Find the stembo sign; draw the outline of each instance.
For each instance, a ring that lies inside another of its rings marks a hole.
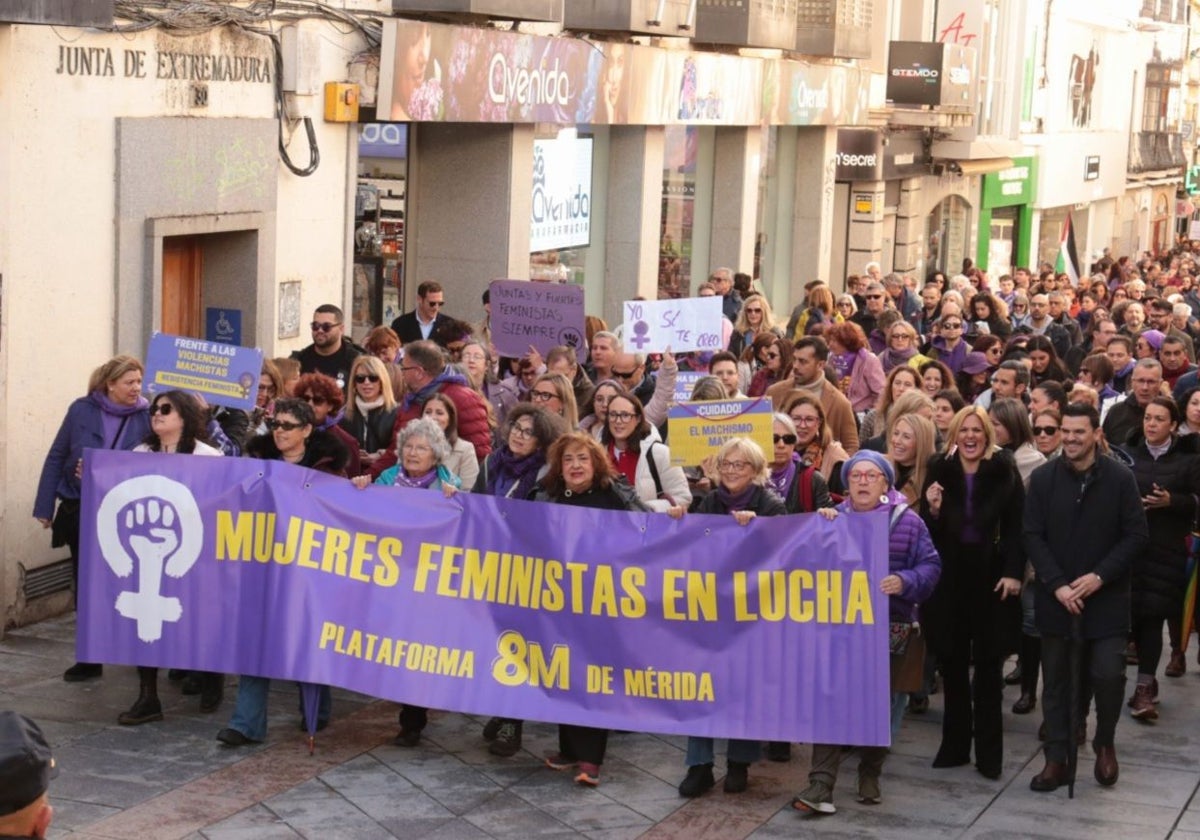
[[[534,141],[534,171],[532,197],[530,251],[535,252],[589,245],[592,178],[592,138],[565,137]]]

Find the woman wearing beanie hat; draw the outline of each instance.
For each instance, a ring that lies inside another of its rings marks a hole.
[[[1135,338],[1135,359],[1150,358],[1157,359],[1163,343],[1165,336],[1161,331],[1151,329],[1143,332]]]
[[[917,617],[917,607],[933,593],[940,575],[940,560],[924,523],[914,510],[906,509],[894,518],[896,506],[907,505],[904,496],[893,488],[895,473],[888,459],[874,451],[860,450],[842,465],[841,476],[848,498],[834,509],[822,509],[821,514],[827,518],[883,510],[889,516],[889,572],[880,582],[880,590],[889,596],[889,618],[891,623],[910,632]],[[842,745],[814,744],[808,787],[793,799],[793,808],[807,814],[829,814],[835,812],[832,796],[843,751]],[[879,779],[888,747],[862,747],[858,772],[857,799],[864,804],[877,804],[881,798]],[[909,695],[893,691],[891,697],[891,726],[894,743]]]

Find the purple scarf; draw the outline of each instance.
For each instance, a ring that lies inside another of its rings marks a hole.
[[[436,467],[423,475],[415,478],[408,476],[403,467],[396,471],[395,482],[395,486],[413,488],[426,489],[430,487],[438,477],[438,471]]]
[[[769,477],[770,484],[782,499],[786,499],[797,474],[798,466],[801,460],[798,453],[793,452],[792,457],[781,470],[772,470]]]
[[[758,487],[754,484],[750,484],[746,489],[735,495],[730,493],[723,484],[719,484],[716,490],[717,497],[728,512],[732,512],[745,510]]]
[[[834,369],[836,376],[839,380],[851,375],[857,356],[857,352],[847,352],[845,353],[831,353],[829,359],[830,363]]]
[[[916,348],[911,347],[905,350],[896,351],[889,348],[880,353],[879,356],[884,373],[886,374],[896,367],[906,364],[917,352]]]
[[[545,463],[545,454],[540,450],[523,457],[515,456],[506,444],[489,457],[487,464],[486,494],[493,496],[509,496],[513,498],[526,499],[532,490],[537,479],[538,472]],[[515,486],[516,490],[510,494],[509,490]]]
[[[452,367],[448,366],[429,383],[416,392],[410,392],[405,395],[402,404],[401,411],[405,413],[409,411],[413,405],[423,406],[426,400],[434,393],[440,390],[441,386],[447,384],[456,384],[470,387],[469,381]]]
[[[116,438],[127,418],[135,413],[146,410],[149,405],[149,401],[140,395],[134,405],[126,405],[115,403],[102,390],[95,390],[88,395],[88,400],[101,409],[102,428],[105,445],[110,448],[115,448],[119,442]]]
[[[332,413],[328,414],[325,421],[315,427],[320,431],[327,431],[334,426],[339,424],[344,415],[344,410],[340,410],[336,414]]]

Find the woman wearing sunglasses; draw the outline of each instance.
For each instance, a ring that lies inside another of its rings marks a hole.
[[[266,460],[282,461],[333,475],[347,477],[346,468],[348,454],[345,446],[328,432],[319,430],[313,403],[296,398],[276,400],[274,417],[266,421],[271,434],[252,439],[247,446],[247,456]],[[217,740],[232,748],[265,740],[267,732],[267,703],[270,679],[242,674],[239,678],[235,709],[228,726],[217,733]],[[316,729],[321,730],[327,725],[331,712],[331,692],[328,686],[320,686]],[[307,374],[301,380],[313,375],[333,382],[322,374]],[[297,387],[298,393],[310,393]]]
[[[193,395],[182,391],[175,390],[157,394],[150,406],[150,432],[143,442],[133,448],[133,452],[174,453],[221,457],[222,451],[206,442],[208,419],[207,411]],[[163,720],[162,706],[158,694],[158,668],[138,666],[139,694],[131,708],[118,716],[118,724],[129,726]],[[224,675],[217,673],[202,672],[196,675],[200,697],[200,711],[206,713],[215,711],[223,697]]]
[[[386,367],[379,358],[369,355],[358,356],[351,367],[350,378],[354,396],[349,402],[338,425],[353,438],[361,466],[367,470],[380,457],[391,443],[396,413],[396,405]]]
[[[294,388],[295,397],[311,406],[314,416],[314,431],[325,433],[345,450],[345,473],[351,477],[359,475],[364,472],[359,456],[359,447],[354,437],[339,425],[345,400],[343,392],[334,379],[321,373],[304,373],[297,381]],[[392,442],[390,437],[385,447]]]

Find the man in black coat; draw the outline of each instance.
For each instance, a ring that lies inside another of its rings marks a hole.
[[[333,304],[323,304],[315,310],[311,324],[313,343],[301,350],[292,353],[290,357],[300,362],[302,373],[319,372],[336,380],[340,389],[345,389],[349,378],[349,371],[355,358],[363,353],[344,333],[344,315],[341,309]]]
[[[390,326],[404,345],[422,340],[434,340],[439,321],[445,317],[442,311],[445,302],[443,288],[437,281],[424,281],[418,287],[417,308],[394,319]]]
[[[1113,446],[1120,446],[1126,443],[1131,432],[1140,431],[1145,409],[1152,399],[1160,394],[1163,375],[1161,365],[1156,359],[1142,359],[1137,361],[1130,376],[1130,392],[1124,400],[1112,406],[1105,418],[1103,425],[1103,432],[1108,443]]]
[[[1130,627],[1132,562],[1149,543],[1147,522],[1135,478],[1125,466],[1099,452],[1101,434],[1098,413],[1089,406],[1074,404],[1067,407],[1061,420],[1063,455],[1036,469],[1032,475],[1024,506],[1024,536],[1027,555],[1036,572],[1035,605],[1036,624],[1042,638],[1042,667],[1045,680],[1043,710],[1047,733],[1044,769],[1030,781],[1032,791],[1052,791],[1068,781],[1068,738],[1075,736],[1070,726],[1072,665],[1084,670],[1079,680],[1093,690],[1097,714],[1094,775],[1101,785],[1114,785],[1119,773],[1113,740],[1124,697],[1125,677],[1124,651]],[[1071,651],[1075,645],[1082,654],[1077,662]]]

